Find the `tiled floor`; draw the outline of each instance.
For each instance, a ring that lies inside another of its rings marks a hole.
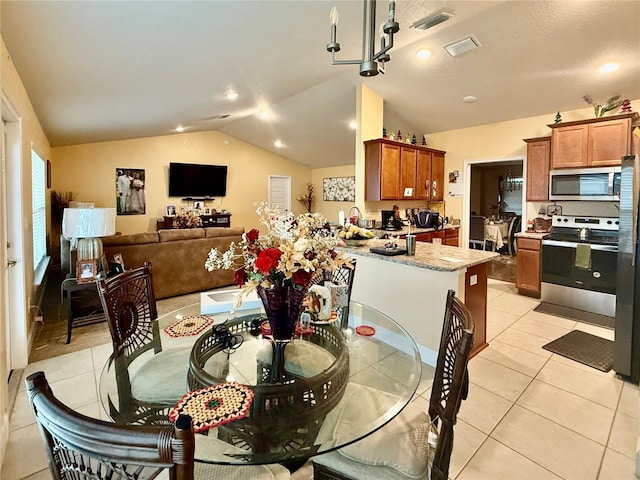
[[[520,479],[633,480],[634,474],[639,401],[638,387],[617,379],[613,372],[603,373],[543,350],[541,346],[575,328],[613,339],[612,331],[531,311],[538,301],[517,295],[513,284],[489,279],[488,338],[490,346],[469,362],[471,385],[468,399],[463,403],[455,430],[455,444],[449,476],[456,480],[487,479],[495,480]],[[109,344],[30,364],[25,374],[38,370],[45,370],[55,392],[72,407],[92,416],[103,416],[97,400],[97,383],[101,368],[110,350]],[[10,421],[11,436],[1,478],[6,480],[50,478],[43,447],[22,388]],[[426,406],[429,395],[432,368],[426,367],[416,401]]]

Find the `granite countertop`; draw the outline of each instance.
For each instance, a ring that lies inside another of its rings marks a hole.
[[[389,256],[369,252],[371,247],[384,247],[388,240],[371,239],[366,245],[358,247],[339,247],[346,255],[355,254],[386,261],[439,271],[457,271],[486,262],[500,254],[493,252],[442,245],[436,245],[426,242],[416,242],[416,256],[401,255]],[[404,249],[405,241],[399,240],[397,245]]]
[[[544,238],[550,234],[550,232],[542,232],[526,231],[524,232],[519,232],[515,234],[516,239],[517,238],[528,238],[540,240],[544,239]]]
[[[428,228],[410,227],[406,226],[399,230],[388,230],[377,228],[371,229],[376,235],[379,238],[385,235],[392,235],[397,236],[411,234],[427,233],[437,231],[432,228]],[[456,225],[445,225],[442,230],[456,229],[460,227]]]

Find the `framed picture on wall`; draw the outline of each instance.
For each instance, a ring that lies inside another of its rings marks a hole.
[[[355,176],[349,177],[341,177],[323,178],[323,201],[344,201],[355,202]]]
[[[146,178],[144,169],[122,168],[116,168],[116,176],[115,180],[116,192],[116,207],[118,215],[141,215],[146,213],[146,201],[145,194]]]

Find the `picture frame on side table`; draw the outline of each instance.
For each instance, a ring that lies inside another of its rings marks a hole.
[[[76,280],[78,284],[83,283],[87,283],[95,281],[97,273],[97,262],[94,258],[90,260],[81,260],[77,261],[76,272]]]
[[[116,253],[113,258],[115,263],[116,263],[120,264],[124,272],[125,266],[124,261],[121,253]]]
[[[176,206],[174,205],[166,205],[166,216],[176,216]]]
[[[211,209],[209,207],[205,207],[204,210],[204,215],[211,215]]]

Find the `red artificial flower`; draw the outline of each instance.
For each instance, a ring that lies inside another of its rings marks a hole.
[[[267,276],[271,270],[276,268],[282,253],[283,252],[276,248],[269,248],[262,251],[258,256],[255,262],[255,267],[261,272]]]
[[[259,231],[256,229],[251,229],[250,231],[245,234],[246,240],[249,244],[252,244],[256,242],[256,241],[259,237]]]
[[[245,283],[246,282],[248,277],[246,272],[245,267],[242,267],[235,271],[234,276],[234,283],[238,286],[242,287]]]
[[[300,269],[292,274],[292,279],[295,284],[303,286],[307,286],[310,282],[313,276],[313,272],[308,272],[302,269]]]

